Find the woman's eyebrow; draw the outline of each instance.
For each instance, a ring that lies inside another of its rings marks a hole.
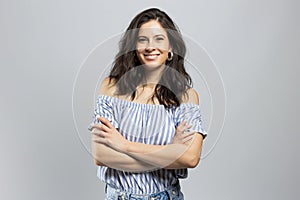
[[[158,34],[153,37],[163,36],[161,37],[167,37],[163,34]]]
[[[153,36],[155,37],[162,36],[163,37],[167,37],[163,34],[157,34]],[[148,38],[148,36],[142,35],[138,35],[138,37],[144,37]]]

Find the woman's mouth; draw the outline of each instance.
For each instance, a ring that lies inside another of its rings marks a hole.
[[[144,54],[145,59],[150,60],[154,60],[161,54],[156,54],[150,53],[152,54]]]

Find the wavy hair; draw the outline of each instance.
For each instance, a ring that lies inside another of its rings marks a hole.
[[[166,60],[166,67],[158,82],[155,87],[154,93],[151,99],[154,103],[154,99],[157,98],[160,104],[164,105],[166,107],[179,106],[182,101],[182,97],[186,94],[187,89],[192,88],[192,81],[184,66],[184,59],[186,52],[186,48],[181,33],[171,18],[164,12],[156,8],[151,8],[139,13],[131,22],[129,26],[119,42],[119,51],[116,56],[111,70],[109,76],[110,83],[113,80],[117,87],[116,95],[131,95],[131,101],[135,99],[137,87],[143,83],[144,71],[142,65],[139,60],[136,53],[136,46],[139,28],[145,23],[151,20],[157,20],[167,32],[169,42],[173,52],[173,59],[170,61]]]

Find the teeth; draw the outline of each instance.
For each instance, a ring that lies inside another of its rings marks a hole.
[[[158,55],[146,55],[145,57],[149,59],[154,59],[158,57]]]
[[[145,56],[158,56],[160,54],[145,54]]]

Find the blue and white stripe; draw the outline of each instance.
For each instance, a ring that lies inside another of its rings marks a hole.
[[[118,128],[120,133],[128,140],[136,142],[141,142],[147,144],[156,144],[163,145],[171,143],[177,126],[179,125],[181,121],[185,120],[192,126],[191,131],[198,132],[206,136],[206,132],[202,128],[200,109],[199,105],[188,103],[184,103],[176,108],[165,109],[164,105],[143,104],[132,102],[109,96],[101,95],[97,98],[94,116],[99,115],[109,120],[115,128]],[[106,167],[99,166],[97,174],[100,179],[111,186],[118,189],[136,194],[146,194],[155,193],[163,190],[169,186],[176,183],[179,178],[187,178],[187,169],[162,169],[138,173],[125,172]],[[98,123],[95,117],[94,119],[94,123]]]

